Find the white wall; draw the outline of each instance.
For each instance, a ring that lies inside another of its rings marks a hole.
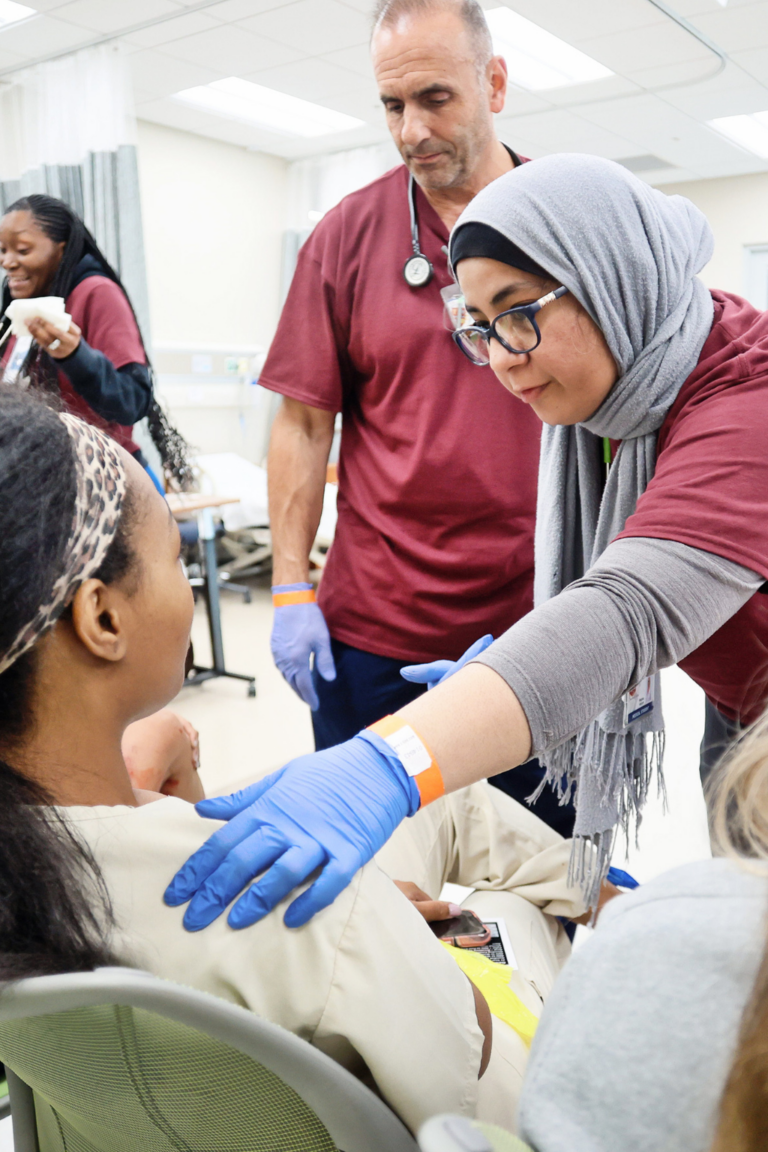
[[[715,236],[715,253],[701,276],[709,287],[718,288],[741,295],[747,295],[744,275],[745,261],[744,250],[746,246],[768,244],[768,173],[663,185],[661,190],[669,194],[679,193],[693,201],[707,216]]]
[[[153,343],[210,347],[268,345],[278,319],[282,236],[285,225],[285,194],[287,163],[280,158],[140,120],[138,127],[138,157]]]

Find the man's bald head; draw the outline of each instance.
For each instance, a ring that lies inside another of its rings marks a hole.
[[[472,187],[476,173],[497,144],[492,116],[503,109],[507,82],[506,65],[501,57],[493,56],[490,34],[478,0],[378,0],[371,43],[372,62],[389,129],[407,167],[423,188],[436,191]]]
[[[446,12],[455,13],[465,27],[478,70],[483,73],[493,54],[492,39],[483,10],[477,0],[378,0],[372,15],[372,39],[380,29],[396,26],[399,22],[414,18],[418,19],[434,12]]]

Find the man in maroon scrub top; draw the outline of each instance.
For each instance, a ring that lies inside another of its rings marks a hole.
[[[485,18],[476,0],[437,0],[425,7],[403,0],[380,0],[370,50],[388,125],[405,163],[344,200],[324,217],[300,251],[296,273],[259,383],[285,396],[273,430],[269,455],[270,516],[274,553],[275,619],[271,644],[277,667],[311,708],[317,749],[340,743],[425,690],[399,676],[404,665],[458,657],[483,632],[498,636],[532,608],[533,535],[540,426],[534,414],[499,387],[490,369],[480,371],[459,354],[445,325],[440,289],[451,284],[446,247],[451,227],[473,195],[521,160],[496,137],[493,118],[504,106],[507,66],[493,52]],[[321,514],[327,463],[337,411],[343,413],[336,534],[315,604],[307,560]],[[533,762],[493,781],[523,800],[538,784],[542,770]],[[569,836],[572,815],[547,789],[534,810]],[[413,258],[409,181],[412,175],[418,246],[434,273]]]

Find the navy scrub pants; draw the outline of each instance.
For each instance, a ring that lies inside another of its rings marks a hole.
[[[738,736],[741,729],[738,722],[728,719],[706,698],[705,707],[705,722],[704,733],[700,748],[700,774],[702,786],[706,789],[715,768],[721,758]]]
[[[372,654],[333,639],[331,643],[337,674],[336,681],[326,682],[314,668],[313,681],[320,707],[312,716],[316,747],[320,750],[350,739],[361,730],[385,715],[395,712],[422,694],[427,688],[406,682],[399,674],[401,668],[412,662]],[[526,800],[535,790],[543,778],[544,769],[535,758],[525,764],[491,778],[490,783],[529,808],[546,823],[566,838],[572,835],[575,811],[572,804],[560,805],[553,790],[546,787],[534,805],[527,805]]]

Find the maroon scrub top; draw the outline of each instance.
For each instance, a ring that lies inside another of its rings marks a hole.
[[[117,370],[129,363],[146,364],[146,358],[139,330],[126,296],[119,286],[106,276],[92,275],[78,283],[66,299],[66,309],[90,346],[105,355]],[[70,411],[84,420],[102,429],[130,453],[138,452],[138,446],[132,439],[132,427],[108,421],[98,415],[76,391],[63,371],[59,371],[58,379],[61,395]]]
[[[714,290],[714,322],[696,367],[684,383],[659,432],[656,471],[619,537],[641,537],[673,540],[729,559],[768,579],[768,313],[759,311],[741,297]],[[759,716],[768,699],[768,595],[758,591],[733,617],[679,664],[702,688],[713,703],[728,717],[750,723]]]
[[[444,323],[440,289],[452,282],[447,263],[448,231],[419,188],[416,197],[421,249],[435,268],[434,280],[424,288],[407,287],[402,266],[411,254],[407,168],[401,165],[345,199],[324,217],[301,249],[294,278],[260,381],[263,386],[314,407],[344,414],[339,468],[338,523],[318,596],[333,638],[369,652],[412,662],[457,657],[485,631],[498,636],[532,608],[533,542],[540,428],[536,415],[502,387],[489,368],[474,367],[456,348]]]
[[[138,327],[129,303],[124,293],[116,283],[107,277],[99,275],[90,275],[78,283],[66,299],[65,308],[81,331],[83,339],[93,348],[105,355],[117,369],[131,363],[146,364],[146,356]],[[58,383],[61,396],[68,410],[83,420],[103,430],[131,454],[139,450],[132,437],[133,428],[109,421],[99,416],[74,388],[64,371],[58,370]],[[17,338],[12,336],[0,355],[0,377],[13,352]]]

